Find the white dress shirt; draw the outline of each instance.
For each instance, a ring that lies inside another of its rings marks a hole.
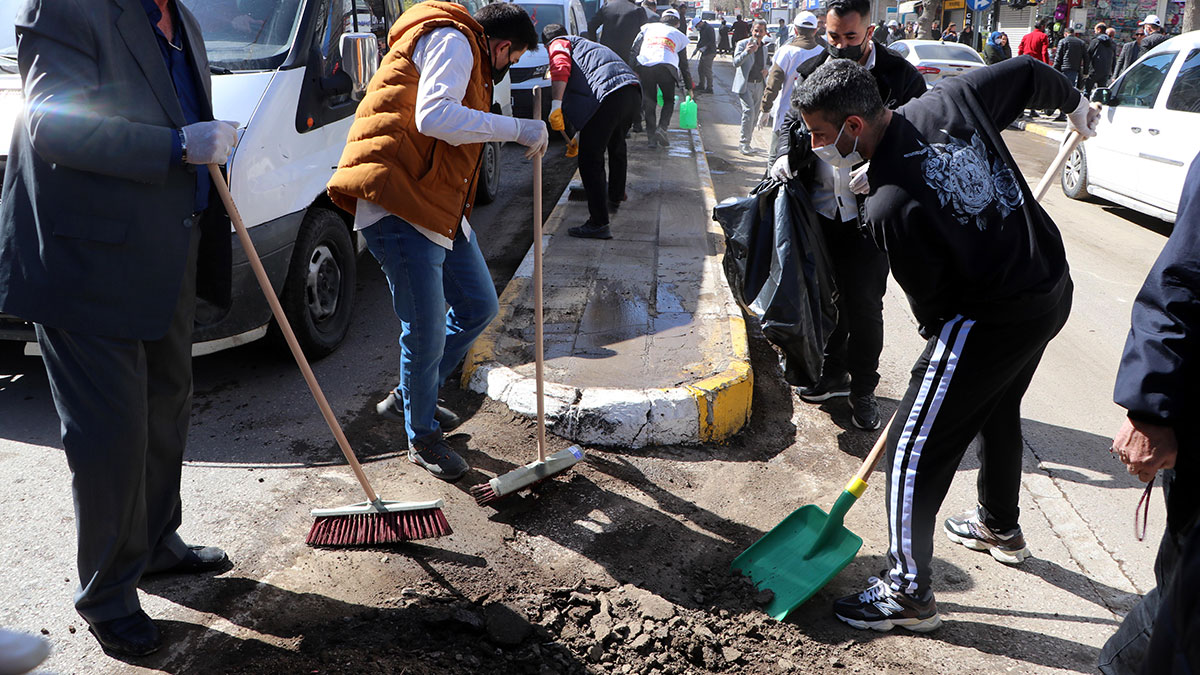
[[[413,52],[413,62],[419,74],[415,113],[417,130],[424,135],[444,141],[455,146],[472,143],[517,141],[519,134],[519,122],[514,118],[476,110],[462,104],[474,67],[474,60],[467,37],[455,28],[447,27],[433,30],[418,40]],[[361,230],[374,224],[390,213],[370,200],[358,199],[354,230]],[[447,249],[453,249],[453,240],[424,228],[414,225],[419,232],[431,241]],[[465,216],[461,225],[468,241],[473,234]]]
[[[816,170],[816,181],[812,195],[815,210],[820,214],[836,222],[849,222],[856,221],[858,217],[858,210],[856,197],[849,187],[851,168],[838,169],[823,161],[819,161]],[[875,65],[875,50],[881,47],[873,45],[864,68],[871,71]]]

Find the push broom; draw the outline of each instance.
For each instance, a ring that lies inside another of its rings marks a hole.
[[[452,531],[442,511],[443,501],[401,502],[382,500],[373,489],[352,450],[318,383],[285,315],[229,191],[228,185],[216,164],[209,164],[209,172],[233,224],[239,240],[281,331],[327,424],[366,495],[368,501],[340,508],[316,509],[310,511],[315,520],[306,540],[307,544],[315,546],[349,546],[385,544],[450,535]]]
[[[534,229],[533,235],[534,267],[533,274],[535,329],[535,362],[537,425],[537,442],[538,460],[496,477],[485,483],[473,486],[470,491],[480,506],[485,505],[505,496],[519,491],[568,469],[583,459],[583,450],[575,445],[549,456],[546,453],[546,436],[544,402],[543,362],[544,358],[543,339],[542,244],[542,156],[536,155],[533,160],[533,195]],[[534,110],[540,110],[540,88],[536,88],[534,96]]]

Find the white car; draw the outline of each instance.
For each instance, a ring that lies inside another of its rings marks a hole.
[[[1170,39],[1150,51],[1120,75],[1110,88],[1097,89],[1092,98],[1103,105],[1097,136],[1080,145],[1065,164],[1061,176],[1062,189],[1067,196],[1077,199],[1095,196],[1174,223],[1187,171],[1200,149],[1200,31],[1194,31]]]
[[[927,87],[932,88],[939,80],[963,74],[977,68],[987,67],[979,53],[966,45],[930,40],[900,40],[887,47],[913,64],[926,81]]]
[[[536,118],[533,108],[533,92],[535,88],[543,88],[541,118],[549,115],[550,103],[548,71],[549,63],[547,50],[542,46],[536,51],[527,51],[510,70],[514,114],[520,117]],[[514,0],[530,15],[540,40],[541,31],[549,24],[559,24],[565,27],[569,35],[581,35],[588,29],[583,6],[580,0]]]

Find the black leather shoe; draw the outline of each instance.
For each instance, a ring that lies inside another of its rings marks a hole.
[[[232,566],[225,552],[220,548],[208,546],[189,545],[188,550],[183,559],[171,567],[161,571],[162,574],[194,574],[221,570]]]
[[[89,630],[95,637],[105,652],[116,656],[139,657],[151,654],[159,650],[162,645],[162,636],[158,627],[142,610],[131,615],[108,621],[89,623]]]
[[[404,415],[402,403],[393,389],[387,396],[376,405],[377,413],[384,417],[398,421],[404,421]],[[462,418],[444,406],[442,400],[438,398],[438,403],[435,409],[434,417],[443,432],[449,432],[460,426],[463,422]]]

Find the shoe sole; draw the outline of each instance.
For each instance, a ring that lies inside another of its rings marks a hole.
[[[901,627],[914,632],[921,633],[931,632],[942,625],[940,614],[924,619],[887,619],[880,621],[861,621],[845,617],[835,613],[838,619],[859,630],[874,630],[880,632],[887,632],[896,627]]]
[[[798,393],[799,398],[805,402],[814,403],[823,402],[833,398],[844,397],[849,397],[849,389],[844,391],[838,390],[836,391],[832,391],[817,395],[809,395]]]
[[[1031,556],[1027,546],[1017,551],[1005,551],[995,546],[979,540],[967,537],[963,537],[945,528],[944,530],[949,541],[960,544],[969,549],[979,551],[988,551],[996,561],[1008,565],[1018,565]]]
[[[866,431],[874,431],[879,429],[882,425],[881,421],[878,418],[873,425],[865,425],[860,422],[857,417],[852,415],[852,424],[858,429]]]

